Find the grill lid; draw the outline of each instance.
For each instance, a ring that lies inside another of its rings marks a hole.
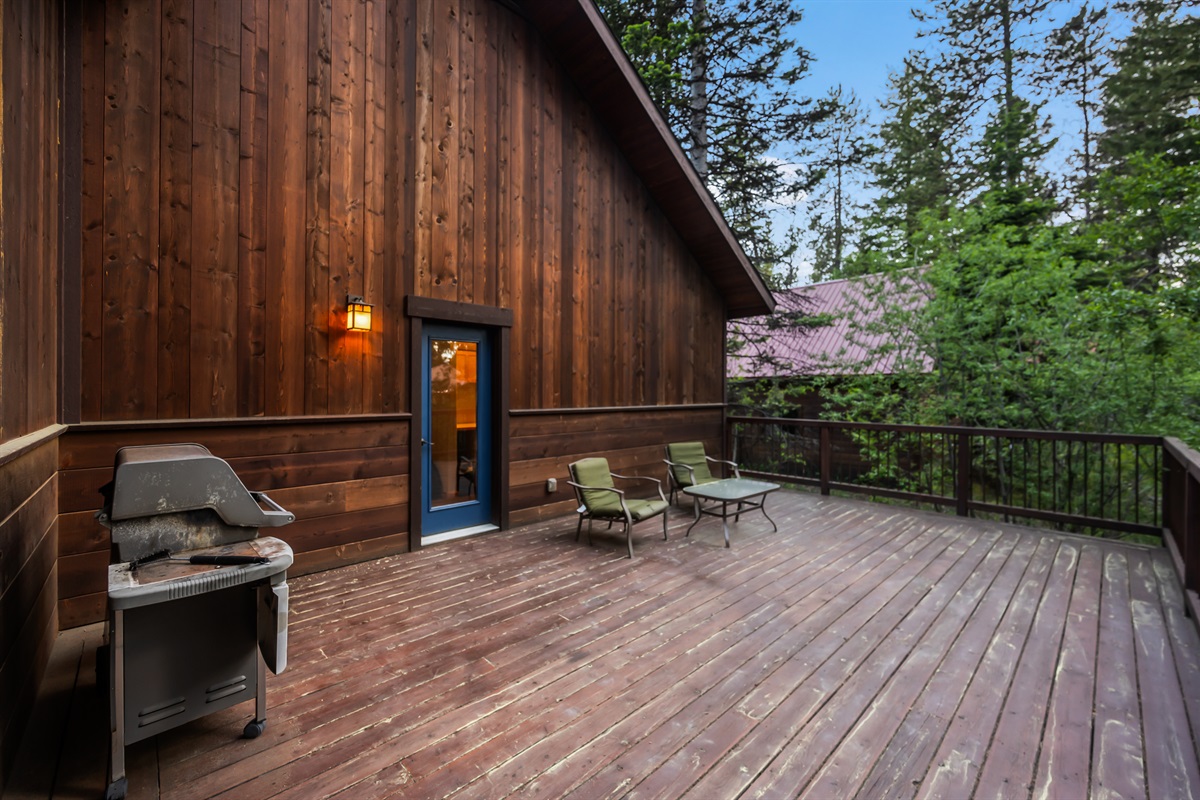
[[[263,494],[249,491],[226,461],[212,455],[209,450],[197,443],[123,447],[116,455],[110,502],[100,521],[107,523],[201,509],[211,509],[228,525],[251,527],[278,527],[294,521],[294,515],[276,504]],[[260,501],[270,506],[272,510],[263,510]]]

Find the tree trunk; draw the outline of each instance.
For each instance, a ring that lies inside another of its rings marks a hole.
[[[1012,29],[1012,12],[1010,0],[1002,0],[1001,5],[1003,48],[1004,109],[1006,121],[1006,131],[1005,135],[1007,151],[1006,177],[1009,186],[1015,185],[1020,178],[1018,160],[1015,155],[1018,147],[1017,133],[1011,117],[1015,107],[1013,34]]]
[[[692,0],[692,18],[694,28],[699,35],[692,49],[691,60],[689,137],[691,141],[690,160],[703,183],[707,184],[709,171],[708,162],[707,109],[708,104],[707,63],[705,34],[707,30],[707,0]]]

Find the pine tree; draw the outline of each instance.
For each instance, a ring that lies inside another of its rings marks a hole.
[[[811,189],[814,176],[780,167],[803,162],[809,129],[829,111],[796,91],[796,84],[807,72],[810,56],[792,37],[802,15],[790,0],[599,0],[598,5],[608,24],[623,43],[698,174],[705,181],[749,257],[770,282],[782,283],[797,240],[793,231],[776,232],[765,210],[781,198]]]
[[[1074,159],[1079,172],[1072,182],[1075,196],[1083,203],[1085,219],[1092,216],[1090,192],[1094,187],[1099,168],[1096,156],[1096,118],[1099,112],[1102,82],[1108,63],[1109,38],[1107,8],[1094,8],[1085,1],[1075,14],[1049,35],[1044,56],[1044,71],[1034,79],[1039,88],[1071,97],[1081,116],[1079,152]]]
[[[890,96],[881,104],[887,116],[879,128],[874,156],[869,165],[872,174],[871,185],[877,197],[872,212],[864,222],[863,243],[846,274],[864,274],[885,270],[889,265],[912,266],[914,262],[910,244],[925,215],[943,218],[961,191],[957,174],[958,144],[956,131],[961,130],[964,110],[957,96],[947,92],[936,77],[927,58],[915,53],[906,58],[903,72],[890,76]]]
[[[1106,128],[1099,140],[1100,151],[1109,165],[1119,165],[1136,152],[1148,156],[1161,155],[1171,164],[1181,166],[1200,163],[1200,141],[1189,124],[1200,107],[1200,17],[1182,12],[1187,3],[1182,0],[1138,0],[1122,6],[1133,11],[1137,20],[1135,28],[1113,55],[1113,73],[1104,81],[1104,103],[1101,114]]]
[[[1102,112],[1105,128],[1098,138],[1099,154],[1106,166],[1096,181],[1095,218],[1086,233],[1106,267],[1105,276],[1126,286],[1151,295],[1176,285],[1196,287],[1200,280],[1200,125],[1195,114],[1200,105],[1200,18],[1183,13],[1186,4],[1175,0],[1141,0],[1121,6],[1135,14],[1135,27],[1113,55],[1113,72],[1105,79]]]
[[[820,184],[805,205],[812,210],[809,225],[813,255],[812,280],[843,277],[858,217],[863,209],[858,200],[861,170],[874,149],[868,133],[868,119],[857,96],[840,85],[830,90],[826,101],[832,113],[813,128],[816,151],[811,167],[822,176]]]
[[[918,20],[931,25],[918,36],[937,38],[943,45],[942,57],[936,66],[948,93],[956,97],[966,110],[961,121],[969,122],[989,104],[995,102],[1006,113],[1013,113],[1019,100],[1019,83],[1032,75],[1038,54],[1028,43],[1032,36],[1030,29],[1045,13],[1051,0],[935,0],[932,12],[916,8],[913,13]],[[1018,182],[1020,166],[1016,162],[1006,166],[1006,180],[1011,184]],[[1017,142],[1008,142],[1007,152],[1015,152]]]

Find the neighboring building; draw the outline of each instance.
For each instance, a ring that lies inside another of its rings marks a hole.
[[[924,305],[929,288],[906,271],[892,277],[877,274],[798,287],[775,293],[776,310],[773,315],[750,318],[730,323],[731,336],[738,344],[732,348],[726,366],[733,388],[731,393],[745,400],[758,380],[766,379],[790,389],[789,402],[796,408],[792,416],[811,418],[819,417],[825,400],[815,386],[816,380],[847,376],[891,376],[899,363],[916,359],[929,371],[933,362],[917,350],[910,331],[890,321],[891,309],[916,310]]]
[[[57,630],[103,618],[109,545],[92,516],[120,445],[192,440],[229,460],[251,489],[266,490],[299,518],[279,534],[293,545],[301,573],[405,551],[449,535],[515,524],[571,511],[570,492],[546,488],[578,456],[606,454],[616,468],[658,475],[665,441],[697,438],[721,450],[724,407],[724,330],[728,319],[771,312],[771,299],[590,0],[158,0],[147,2],[4,0],[0,183],[3,274],[0,307],[0,704],[4,710],[0,767],[7,768]],[[347,331],[347,295],[360,295],[375,308],[370,332]]]

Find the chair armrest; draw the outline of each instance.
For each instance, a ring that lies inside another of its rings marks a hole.
[[[662,481],[652,477],[632,476],[628,476],[615,473],[609,473],[615,478],[632,481],[650,481],[656,483],[656,488],[661,499],[665,501],[666,499],[661,487]]]
[[[591,491],[600,491],[611,492],[617,495],[622,510],[628,520],[631,516],[624,497],[625,491],[611,487],[607,487],[587,486],[570,481],[566,482],[577,490],[577,496],[581,502],[581,510],[587,510],[585,503],[582,503],[582,491],[586,490]]]
[[[568,485],[582,490],[597,491],[603,491],[612,492],[620,496],[624,495],[625,491],[611,487],[603,487],[582,485],[571,481],[567,481]]]
[[[690,477],[690,483],[695,486],[695,470],[692,466],[685,464],[674,462],[667,459],[663,459],[663,463],[667,464],[670,468],[681,468],[687,470]],[[677,479],[676,482],[678,484]]]
[[[735,478],[740,478],[740,474],[738,466],[734,461],[722,460],[706,456],[706,460],[714,463],[728,465],[732,470]]]

